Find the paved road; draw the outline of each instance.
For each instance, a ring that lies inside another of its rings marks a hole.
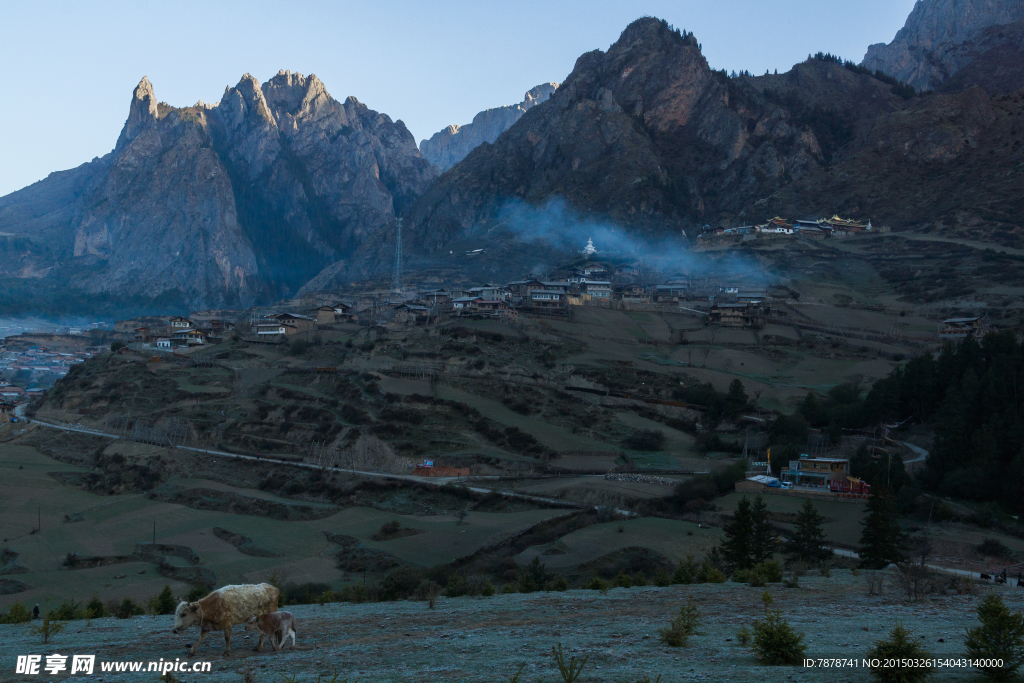
[[[948,567],[930,564],[925,564],[929,569],[953,575],[967,577],[981,581],[980,573],[967,570]],[[836,555],[853,559],[859,559],[859,554],[853,551],[839,548],[831,548]],[[1016,579],[1011,577],[1010,583],[1015,585]]]
[[[269,462],[313,470],[324,470],[342,473],[347,473],[370,477],[399,480],[439,486],[449,483],[466,483],[465,479],[454,477],[427,477],[357,470],[348,468],[324,467],[310,463],[225,452],[221,451],[176,445],[177,449],[254,462]],[[477,486],[467,486],[469,490],[477,493],[488,494],[495,492],[502,496],[559,507],[582,509],[589,507],[568,502],[563,500]],[[15,412],[21,420],[45,427],[121,440],[120,435],[74,425],[58,424],[24,417],[20,410],[22,406],[18,405]],[[475,480],[500,479],[496,476],[479,476]]]
[[[926,450],[920,447],[905,441],[897,441],[896,443],[900,444],[906,447],[916,454],[917,457],[904,461],[904,465],[925,461],[929,456],[929,452]]]

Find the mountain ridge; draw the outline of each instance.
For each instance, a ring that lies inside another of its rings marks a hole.
[[[1000,61],[1012,63],[1012,82],[1020,82],[1024,73],[1024,29],[1020,26],[1009,29],[1009,35],[1000,35],[998,27],[1012,25],[1024,21],[1024,3],[1019,0],[918,0],[904,24],[891,42],[870,45],[861,64],[866,67],[879,70],[920,90],[938,90],[964,68],[982,59],[993,49],[1006,53]],[[1016,90],[1011,84],[1003,85],[979,72],[974,83],[961,79],[961,87],[984,83],[993,94]]]
[[[68,285],[91,291],[157,297],[176,290],[192,308],[244,306],[289,295],[328,264],[347,258],[369,231],[388,224],[430,184],[437,172],[422,158],[405,124],[371,110],[351,96],[341,103],[331,97],[320,79],[283,70],[263,84],[247,73],[214,105],[175,107],[157,101],[153,86],[145,76],[134,90],[127,119],[111,154],[0,198],[0,229],[20,237],[50,242],[49,262],[33,266],[35,272],[60,273]],[[12,276],[25,270],[25,263],[0,263],[0,274]]]
[[[442,172],[447,170],[462,160],[476,147],[485,142],[493,143],[498,136],[514,124],[529,109],[548,100],[560,84],[552,81],[535,86],[526,92],[521,103],[484,110],[475,115],[472,122],[464,125],[452,124],[419,143],[419,148],[424,157],[433,164]]]

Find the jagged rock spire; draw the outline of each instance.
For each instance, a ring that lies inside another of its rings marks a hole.
[[[147,77],[143,77],[133,92],[133,96],[130,108],[129,115],[117,144],[117,149],[131,141],[143,130],[156,122],[158,115],[157,101],[155,95],[154,89]]]

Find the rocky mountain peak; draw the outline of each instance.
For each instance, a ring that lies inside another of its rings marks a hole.
[[[335,100],[331,97],[322,81],[314,73],[307,76],[282,69],[263,86],[269,105],[280,120],[285,114],[297,117],[334,108]]]
[[[117,144],[117,148],[122,147],[136,137],[141,131],[155,123],[159,117],[158,112],[158,105],[153,86],[145,75],[133,91],[132,101],[130,105],[129,115]]]
[[[537,85],[526,92],[523,101],[517,104],[486,110],[477,114],[472,123],[463,125],[452,124],[435,134],[428,140],[421,141],[419,148],[424,157],[443,172],[459,162],[475,148],[484,142],[493,143],[501,134],[515,123],[528,110],[550,99],[560,85],[557,81]]]
[[[652,17],[642,17],[629,24],[620,35],[619,39],[609,48],[608,52],[612,53],[636,50],[647,51],[667,51],[677,46],[686,45],[697,47],[696,39],[690,34],[683,35],[683,32],[672,28],[666,21]]]
[[[226,126],[230,129],[237,129],[250,120],[260,126],[265,124],[276,125],[276,120],[268,104],[261,86],[258,80],[250,74],[245,73],[234,88],[227,88],[217,108],[220,115]]]
[[[987,29],[1024,20],[1024,3],[1020,0],[918,0],[903,26],[890,44],[879,43],[869,46],[862,64],[868,68],[880,70],[919,89],[937,89],[970,62],[981,56],[972,43]]]

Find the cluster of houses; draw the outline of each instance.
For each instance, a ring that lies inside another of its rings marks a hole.
[[[691,276],[679,273],[668,276],[664,282],[653,284],[632,281],[639,273],[635,266],[627,265],[617,267],[596,263],[572,271],[560,279],[525,278],[504,284],[489,283],[464,289],[446,288],[418,292],[412,299],[393,306],[393,321],[400,323],[423,323],[453,315],[478,315],[487,317],[510,318],[522,313],[541,314],[564,314],[570,306],[596,306],[612,308],[632,308],[683,309],[707,316],[710,323],[728,326],[751,326],[766,312],[767,298],[765,290],[745,291],[737,284],[713,284],[706,280],[698,281]]]
[[[153,346],[159,349],[170,350],[180,347],[200,346],[211,343],[218,343],[234,332],[235,324],[230,321],[219,319],[211,319],[201,325],[187,317],[177,316],[169,318],[164,324],[149,324],[134,328],[132,339],[135,342]]]
[[[708,228],[698,237],[698,241],[705,241],[718,237],[768,235],[778,235],[797,236],[813,239],[822,239],[855,235],[873,231],[870,219],[866,224],[849,219],[844,219],[836,215],[830,218],[813,220],[789,220],[777,216],[762,224],[733,227]]]
[[[59,378],[67,374],[71,366],[82,362],[93,354],[88,351],[60,352],[39,346],[32,347],[25,351],[5,351],[0,359],[0,401],[19,401],[33,398],[44,393],[45,387],[50,386]]]

